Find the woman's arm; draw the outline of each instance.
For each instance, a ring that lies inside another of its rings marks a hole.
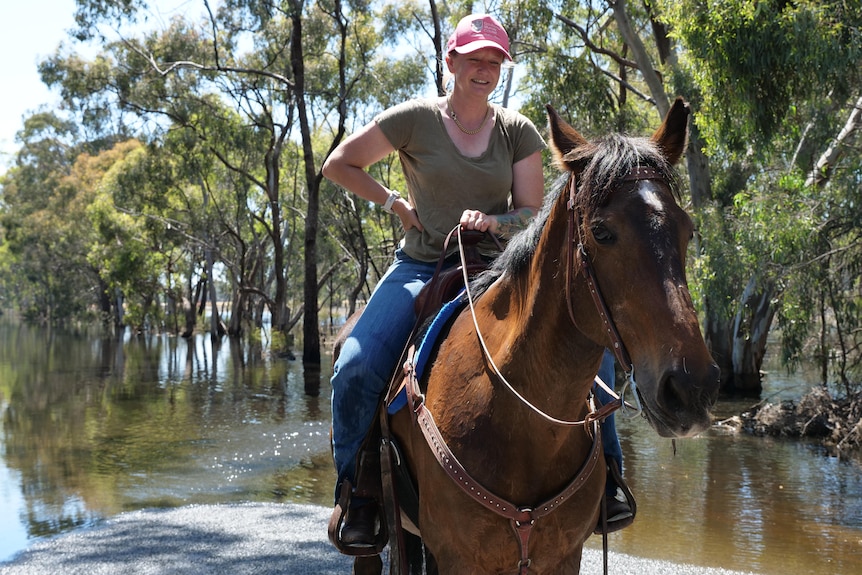
[[[373,178],[366,172],[366,168],[384,158],[395,150],[376,122],[371,122],[343,141],[329,156],[324,163],[322,172],[325,177],[360,197],[369,201],[384,205],[390,197],[391,191]],[[391,210],[398,215],[405,230],[414,227],[422,230],[415,211],[406,198],[400,198],[391,203]]]
[[[537,214],[543,201],[544,187],[541,150],[531,155],[513,164],[512,210],[504,214],[491,215],[475,210],[465,210],[460,221],[461,225],[468,229],[474,229],[482,231],[489,231],[501,237],[509,239],[515,232],[525,228],[530,219]]]

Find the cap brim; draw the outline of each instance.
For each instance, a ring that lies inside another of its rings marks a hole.
[[[455,48],[454,51],[460,54],[468,54],[484,48],[493,48],[503,53],[508,60],[512,60],[511,56],[508,51],[504,49],[501,45],[496,42],[489,40],[477,40]]]

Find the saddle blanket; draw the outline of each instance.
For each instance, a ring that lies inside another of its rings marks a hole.
[[[443,329],[452,318],[466,305],[465,293],[464,289],[454,299],[443,305],[426,330],[419,344],[414,360],[414,370],[417,380],[421,379],[427,364]],[[387,411],[391,415],[403,408],[407,402],[406,391],[403,387],[387,407]]]

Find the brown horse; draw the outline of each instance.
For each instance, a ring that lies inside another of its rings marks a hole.
[[[520,573],[555,575],[579,573],[582,547],[599,520],[605,473],[594,412],[588,399],[605,347],[614,350],[635,387],[645,417],[661,436],[680,437],[696,434],[711,425],[709,411],[718,393],[718,370],[703,341],[686,280],[684,257],[694,226],[678,203],[672,166],[682,157],[686,139],[688,106],[679,98],[651,139],[612,135],[590,143],[548,107],[552,150],[558,165],[570,175],[558,194],[550,194],[543,209],[528,229],[514,239],[489,271],[472,284],[472,305],[455,318],[420,378],[408,376],[409,406],[391,416],[390,427],[418,487],[420,536],[440,573],[457,575]]]

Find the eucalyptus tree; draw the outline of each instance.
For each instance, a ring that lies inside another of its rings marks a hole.
[[[859,107],[862,102],[862,72],[858,64],[862,55],[862,5],[839,0],[786,2],[738,0],[708,4],[689,0],[664,3],[665,17],[685,46],[680,67],[698,87],[699,125],[705,135],[716,176],[712,200],[699,221],[703,233],[710,236],[707,246],[709,262],[699,280],[708,305],[705,325],[711,341],[737,389],[760,391],[759,372],[774,316],[778,316],[785,360],[796,364],[818,322],[820,334],[816,345],[825,384],[827,358],[834,354],[842,378],[846,378],[847,340],[842,345],[840,335],[858,332],[859,315],[841,310],[856,309],[858,297],[859,236],[858,197],[860,158],[858,145]],[[837,345],[829,340],[829,332],[839,334]]]
[[[136,331],[161,328],[165,320],[164,310],[175,311],[160,305],[166,297],[170,301],[172,293],[164,288],[164,281],[170,282],[171,271],[183,257],[187,244],[186,238],[165,222],[170,222],[168,201],[146,203],[139,213],[135,206],[141,203],[129,199],[145,195],[157,176],[156,170],[145,170],[150,158],[148,150],[137,140],[127,140],[93,157],[81,154],[75,162],[76,171],[90,176],[82,179],[77,200],[78,208],[72,215],[86,226],[87,247],[86,260],[96,272],[103,287],[104,308],[109,310],[116,326],[129,326]]]
[[[155,279],[158,275],[147,262],[159,257],[152,243],[133,242],[136,225],[116,212],[108,183],[119,168],[142,146],[136,141],[121,142],[102,151],[85,152],[86,146],[70,146],[64,141],[70,134],[69,126],[51,114],[37,113],[26,120],[24,129],[19,135],[24,145],[12,170],[7,173],[3,183],[3,215],[5,280],[13,288],[9,293],[26,318],[51,323],[92,320],[95,316],[106,323],[123,324],[122,310],[131,310],[131,319],[137,327],[156,309],[152,306],[159,293]],[[137,296],[124,304],[122,300],[127,292]]]
[[[219,177],[215,164],[192,141],[182,140],[183,131],[172,132],[158,145],[141,146],[110,173],[101,186],[106,197],[99,210],[104,226],[100,229],[104,238],[103,258],[117,262],[119,269],[126,269],[121,263],[129,259],[130,265],[152,260],[154,289],[164,301],[172,330],[186,338],[192,334],[197,323],[195,307],[203,308],[208,299],[212,304],[210,333],[216,339],[224,333],[214,288],[213,253],[221,248],[222,225],[218,217],[223,204],[231,204],[232,196],[218,187]],[[123,278],[117,278],[127,299],[145,296],[149,288]],[[145,246],[151,253],[145,258],[128,256],[125,247],[133,242]],[[158,324],[151,322],[154,327],[162,326],[161,316]]]
[[[286,331],[299,316],[303,317],[303,359],[309,363],[319,362],[317,253],[322,159],[344,137],[347,108],[344,97],[349,86],[368,73],[371,53],[379,44],[368,1],[231,0],[220,3],[217,12],[204,0],[200,6],[205,15],[200,23],[177,17],[166,30],[136,36],[128,31],[146,15],[147,2],[118,0],[78,0],[78,39],[101,39],[105,48],[93,62],[82,62],[80,56],[60,54],[42,66],[45,80],[62,86],[67,103],[93,122],[134,123],[158,140],[169,130],[187,130],[199,147],[260,193],[261,202],[250,207],[268,239],[267,257],[272,274],[259,269],[259,278],[270,277],[273,282],[270,310],[275,331]],[[301,310],[289,310],[285,242],[295,236],[285,225],[284,208],[300,212],[303,225],[300,250],[291,251],[304,259],[300,275],[304,284]],[[221,111],[214,101],[226,102],[243,119],[243,136],[225,139],[207,127]],[[286,173],[297,176],[303,187],[297,204],[284,206],[285,162],[298,161],[299,171],[288,165]],[[238,161],[236,145],[256,162]],[[261,282],[257,287],[260,293],[269,292]]]
[[[80,149],[75,143],[75,126],[48,112],[39,112],[26,119],[23,130],[18,135],[22,145],[16,156],[15,163],[2,179],[2,200],[0,204],[0,225],[3,231],[2,264],[7,304],[20,310],[26,319],[47,323],[77,318],[95,301],[86,297],[93,293],[95,277],[84,259],[85,253],[77,222],[68,212],[77,195],[73,166]]]

